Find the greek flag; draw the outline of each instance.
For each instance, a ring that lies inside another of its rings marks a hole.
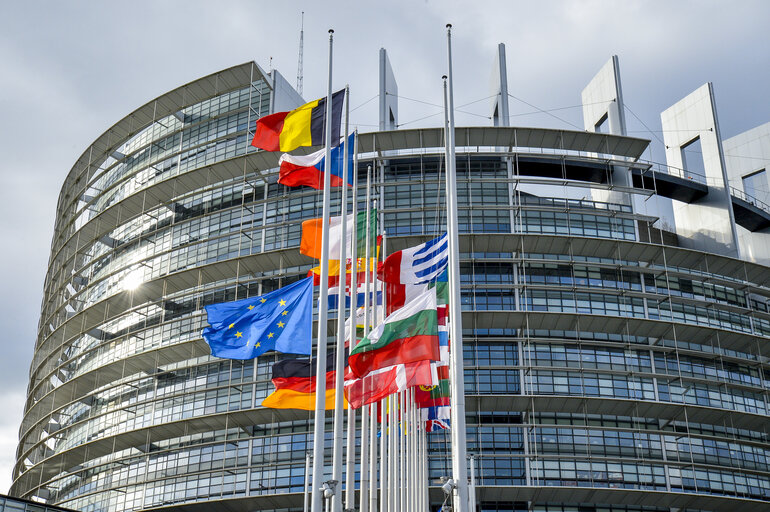
[[[448,238],[446,232],[439,237],[414,247],[395,252],[386,258],[382,265],[380,279],[387,283],[396,284],[423,284],[434,280],[446,269],[448,262]]]

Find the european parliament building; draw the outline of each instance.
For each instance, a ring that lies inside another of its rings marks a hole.
[[[641,158],[651,141],[628,136],[617,57],[609,60],[582,91],[584,130],[511,127],[504,46],[498,48],[492,124],[456,129],[468,452],[475,462],[478,511],[627,512],[770,510],[770,187],[765,167],[770,161],[770,124],[726,140],[721,139],[712,85],[707,83],[661,113],[667,163],[652,163]],[[150,510],[218,511],[302,510],[306,452],[312,448],[312,416],[306,412],[265,409],[259,404],[272,390],[270,367],[279,355],[240,362],[213,358],[201,336],[205,305],[265,293],[304,277],[314,262],[298,252],[302,220],[320,216],[321,197],[317,190],[277,185],[277,155],[250,147],[256,118],[305,103],[283,76],[248,62],[179,86],[129,113],[87,146],[64,180],[60,195],[11,493],[20,498],[87,512]],[[420,243],[444,230],[444,129],[398,129],[398,91],[385,50],[380,53],[380,129],[360,136],[359,184],[371,165],[390,252]],[[430,433],[430,472],[434,510],[442,503],[441,476],[450,475],[448,434]],[[331,416],[327,416],[327,445],[331,447]]]

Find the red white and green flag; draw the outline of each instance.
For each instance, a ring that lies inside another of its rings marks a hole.
[[[436,290],[432,287],[388,317],[353,348],[349,358],[349,365],[352,373],[359,378],[373,371],[395,365],[427,360],[432,361],[440,361]]]

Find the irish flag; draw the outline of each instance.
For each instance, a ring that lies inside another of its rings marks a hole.
[[[315,259],[320,259],[321,254],[322,218],[314,218],[302,222],[302,234],[300,244],[300,253]],[[348,248],[348,258],[352,259],[351,255],[353,236],[357,238],[357,258],[365,258],[367,212],[360,212],[356,215],[350,214],[347,219],[346,248]],[[339,257],[341,243],[343,235],[341,223],[342,217],[336,216],[329,219],[329,251],[330,259],[335,259]],[[377,211],[373,209],[368,212],[370,216],[370,248],[375,249],[377,226]]]
[[[436,290],[431,288],[399,310],[386,318],[384,322],[379,325],[350,352],[349,367],[355,376],[362,377],[370,372],[390,366],[426,360],[431,361],[440,361]]]

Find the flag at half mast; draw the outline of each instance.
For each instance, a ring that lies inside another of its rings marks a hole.
[[[387,396],[404,390],[410,387],[428,387],[437,381],[436,365],[427,360],[390,366],[375,370],[360,378],[353,378],[345,381],[345,395],[352,408],[356,409],[383,399]]]
[[[305,156],[297,156],[285,153],[279,158],[279,176],[278,183],[291,187],[303,185],[319,190],[323,188],[325,165],[325,147],[318,151]],[[343,178],[345,153],[347,153],[348,163],[348,171],[347,186],[353,186],[353,171],[354,135],[350,135],[347,141],[331,150],[330,163],[331,163],[330,186],[335,187],[342,186]]]
[[[315,407],[317,358],[312,359],[305,358],[281,360],[272,366],[272,382],[275,387],[275,391],[265,398],[262,403],[263,407],[278,409],[295,409],[312,411]],[[335,383],[336,373],[334,369],[336,354],[333,350],[327,354],[326,365],[326,376],[325,409],[330,410],[334,409],[335,396]]]
[[[261,296],[236,301],[205,306],[210,326],[203,329],[203,337],[210,346],[212,355],[223,358],[236,359],[251,359],[271,350],[279,352],[306,355],[311,355],[312,304],[313,290],[312,278],[306,278],[292,284]]]
[[[389,316],[352,349],[349,359],[349,365],[352,373],[359,378],[370,372],[389,366],[426,360],[435,361],[440,360],[436,294],[435,288],[431,288],[395,313]]]
[[[447,233],[439,237],[414,247],[395,252],[387,257],[380,267],[378,278],[386,283],[399,284],[422,284],[436,279],[447,268],[449,254]]]
[[[326,124],[327,98],[323,97],[305,104],[291,111],[274,113],[260,118],[256,122],[255,134],[251,144],[256,147],[268,151],[291,151],[301,146],[312,146],[325,144],[325,130]],[[340,138],[340,129],[345,89],[333,93],[332,98],[331,139],[336,146]]]
[[[349,214],[347,220],[346,246],[350,259],[353,245],[353,235],[357,240],[357,258],[365,258],[367,213],[370,217],[370,247],[375,247],[377,227],[377,210],[372,209],[368,212],[359,212],[357,215]],[[315,259],[321,259],[322,227],[323,229],[322,218],[316,218],[303,221],[300,245],[300,253]],[[329,219],[329,254],[332,259],[340,253],[340,245],[342,241],[342,216],[336,216]],[[339,270],[339,261],[337,265]]]

